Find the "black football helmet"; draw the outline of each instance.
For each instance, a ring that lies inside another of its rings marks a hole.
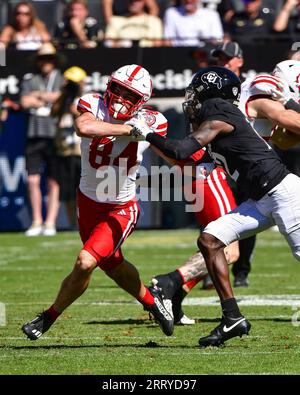
[[[220,98],[231,102],[235,104],[238,104],[240,93],[241,82],[237,75],[228,69],[223,67],[213,66],[211,67],[203,68],[195,74],[190,84],[186,89],[185,98],[183,105],[183,110],[190,122],[195,121],[195,116],[204,101],[213,98]]]

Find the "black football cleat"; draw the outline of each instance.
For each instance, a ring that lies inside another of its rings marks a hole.
[[[157,287],[160,291],[164,299],[172,299],[176,291],[175,286],[172,280],[168,274],[164,274],[166,275],[159,275],[154,277],[151,281],[154,287]]]
[[[204,277],[202,287],[203,290],[209,290],[214,289],[214,285],[212,280],[210,276],[208,274]]]
[[[152,305],[145,306],[145,310],[149,311],[149,313],[153,315],[155,320],[159,325],[163,332],[167,336],[172,336],[174,329],[174,321],[172,309],[172,304],[170,299],[165,299],[163,298],[160,290],[156,286],[152,286],[148,288],[150,292],[154,298],[154,304]]]
[[[203,337],[199,339],[199,343],[200,347],[214,346],[218,347],[224,344],[224,342],[230,339],[238,336],[242,337],[245,333],[247,336],[250,330],[251,326],[250,322],[246,320],[243,316],[236,319],[223,316],[219,325],[214,329],[211,332],[208,336]]]
[[[236,275],[234,279],[234,287],[247,287],[249,286],[249,282],[246,274],[241,273],[237,275]]]
[[[48,331],[52,324],[52,323],[45,312],[43,312],[38,314],[36,318],[35,318],[31,321],[26,323],[22,326],[22,330],[27,337],[31,340],[36,340],[40,338],[46,331]]]

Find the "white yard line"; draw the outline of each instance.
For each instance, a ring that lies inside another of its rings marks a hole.
[[[235,295],[239,305],[244,306],[287,306],[291,307],[295,306],[300,307],[300,294],[290,294],[288,295],[284,294],[282,295]],[[219,306],[220,304],[219,298],[216,296],[212,296],[210,297],[189,297],[183,300],[183,305],[204,306]],[[75,302],[74,305],[120,305],[131,305],[140,304],[136,301],[114,300],[107,300],[105,301],[81,302]],[[4,304],[9,305],[29,305],[33,306],[38,305],[43,305],[51,303],[50,301],[43,301],[39,302],[8,302]]]

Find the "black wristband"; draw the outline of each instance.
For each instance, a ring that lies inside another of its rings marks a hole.
[[[287,101],[284,106],[285,108],[285,109],[289,110],[293,110],[298,113],[300,113],[300,104],[298,104],[295,100],[291,99]]]

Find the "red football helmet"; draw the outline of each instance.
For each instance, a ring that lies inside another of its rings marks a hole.
[[[110,114],[113,118],[120,120],[127,120],[135,115],[142,105],[150,99],[152,92],[152,82],[149,74],[147,70],[140,66],[134,64],[130,65],[127,65],[120,68],[112,73],[108,82],[107,88],[104,95],[104,99]]]

